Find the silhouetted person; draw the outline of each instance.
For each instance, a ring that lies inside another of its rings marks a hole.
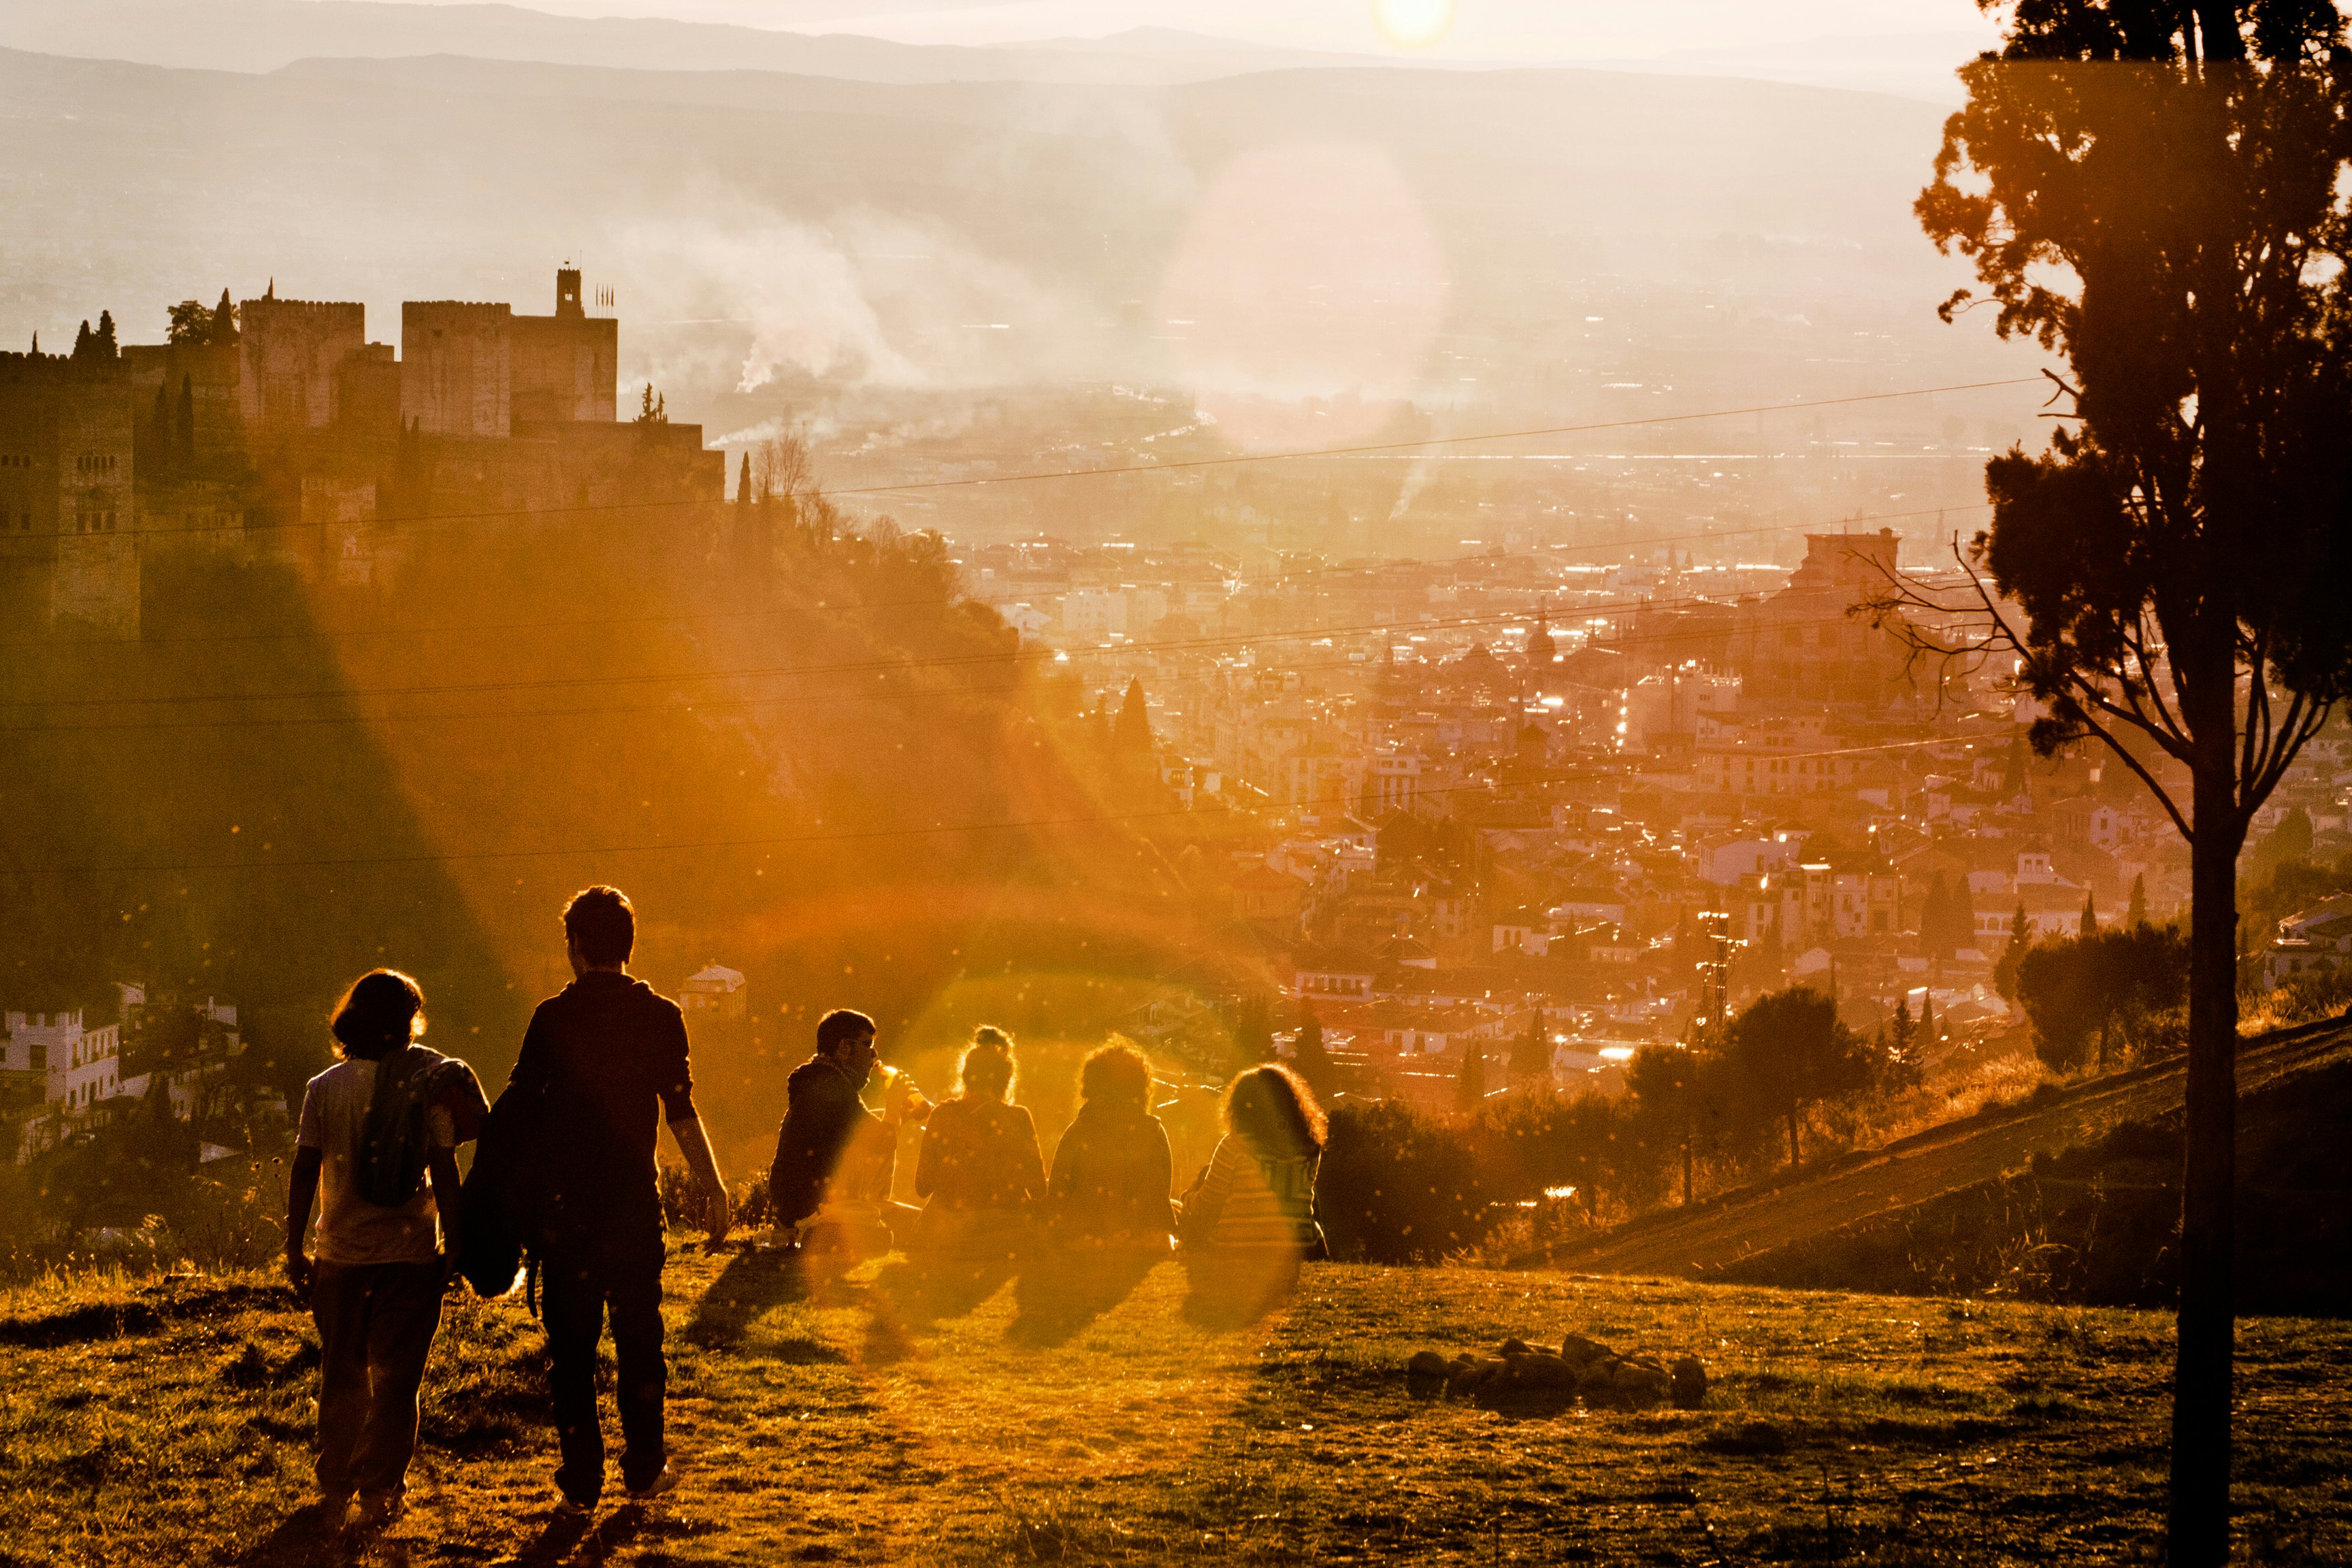
[[[310,1080],[305,1091],[289,1185],[286,1265],[289,1281],[310,1301],[321,1342],[316,1478],[326,1510],[338,1521],[356,1491],[367,1525],[384,1523],[401,1512],[418,1427],[418,1393],[459,1242],[456,1132],[451,1107],[428,1097],[430,1068],[447,1059],[424,1051],[389,1080],[384,1058],[400,1056],[425,1029],[424,995],[415,981],[394,970],[375,970],[357,980],[339,1001],[330,1022],[340,1062]],[[303,1247],[314,1196],[321,1197],[315,1264]]]
[[[890,1203],[898,1127],[908,1121],[921,1124],[933,1109],[905,1075],[888,1070],[885,1109],[880,1114],[868,1109],[860,1097],[877,1065],[877,1028],[870,1016],[837,1008],[818,1020],[815,1053],[788,1079],[788,1110],[781,1129],[768,1188],[778,1237],[788,1244],[860,1254],[888,1250],[892,1224],[904,1225],[914,1214]]]
[[[604,1489],[604,1451],[594,1386],[597,1346],[609,1307],[616,1365],[615,1394],[625,1441],[620,1477],[632,1498],[654,1497],[676,1483],[665,1448],[664,1414],[667,1377],[660,1305],[665,1245],[656,1170],[658,1128],[666,1120],[696,1180],[711,1239],[722,1240],[729,1226],[727,1197],[710,1145],[693,1102],[687,1034],[679,1007],[626,972],[635,936],[633,908],[618,889],[593,886],[572,898],[562,916],[574,982],[535,1010],[509,1083],[535,1096],[549,1202],[535,1244],[543,1272],[541,1310],[551,1356],[550,1381],[562,1457],[556,1482],[568,1507],[592,1509]]]
[[[1150,1110],[1151,1071],[1147,1058],[1129,1046],[1114,1042],[1092,1053],[1082,1066],[1079,1080],[1081,1105],[1056,1147],[1049,1188],[1049,1215],[1055,1239],[1066,1246],[1118,1247],[1166,1253],[1173,1226],[1171,1205],[1172,1159],[1165,1128]]]
[[[1033,1120],[1027,1109],[1009,1102],[1014,1069],[1013,1041],[1003,1030],[982,1026],[961,1058],[958,1096],[935,1107],[925,1127],[915,1179],[916,1194],[928,1200],[915,1234],[925,1247],[1011,1255],[1024,1238],[1033,1207],[1045,1195],[1046,1181]]]
[[[1183,1203],[1179,1228],[1188,1252],[1197,1256],[1192,1273],[1196,1288],[1245,1311],[1269,1305],[1294,1287],[1301,1260],[1323,1245],[1314,1209],[1316,1179],[1326,1135],[1326,1121],[1307,1083],[1289,1068],[1268,1063],[1246,1068],[1234,1079],[1224,1100],[1225,1133]]]

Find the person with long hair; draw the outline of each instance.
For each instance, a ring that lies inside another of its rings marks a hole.
[[[1129,1247],[1166,1254],[1173,1226],[1171,1152],[1165,1128],[1150,1110],[1152,1074],[1148,1059],[1122,1038],[1115,1037],[1084,1061],[1079,1077],[1080,1108],[1057,1144],[1049,1185],[1049,1213],[1055,1238],[1066,1247]]]
[[[1244,1069],[1230,1083],[1223,1102],[1224,1134],[1182,1204],[1180,1230],[1186,1250],[1196,1257],[1195,1285],[1244,1306],[1261,1307],[1289,1292],[1302,1260],[1321,1248],[1322,1237],[1315,1215],[1315,1185],[1327,1135],[1327,1121],[1307,1081],[1286,1067],[1267,1062]]]
[[[1033,1206],[1045,1195],[1046,1181],[1033,1119],[1027,1109],[1010,1101],[1015,1069],[1013,1037],[994,1026],[978,1027],[961,1061],[958,1093],[934,1109],[924,1131],[915,1179],[916,1194],[928,1201],[916,1232],[919,1245],[940,1249],[1013,1252],[1024,1237]]]
[[[339,1061],[310,1081],[304,1094],[289,1193],[286,1267],[289,1283],[309,1300],[321,1342],[316,1476],[323,1508],[338,1524],[356,1493],[363,1526],[381,1526],[401,1513],[420,1419],[418,1395],[446,1283],[454,1277],[459,1218],[455,1121],[446,1104],[419,1104],[411,1148],[371,1110],[401,1095],[379,1092],[391,1066],[425,1031],[425,996],[416,981],[397,970],[376,969],[355,980],[333,1008],[329,1026]],[[314,1198],[320,1199],[315,1259],[305,1243]]]

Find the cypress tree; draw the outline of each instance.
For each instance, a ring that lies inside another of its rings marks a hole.
[[[2126,930],[2136,931],[2149,924],[2144,874],[2136,875],[2131,887],[2126,919]]]
[[[1149,752],[1153,743],[1145,695],[1139,677],[1131,679],[1117,718],[1113,737],[1114,749],[1121,752],[1139,755]]]
[[[1482,1104],[1486,1095],[1485,1060],[1481,1043],[1474,1039],[1465,1044],[1465,1056],[1456,1086],[1456,1107],[1465,1111],[1475,1110]]]
[[[151,429],[150,453],[152,460],[160,464],[168,462],[172,454],[172,408],[167,378],[160,380],[150,422]]]
[[[1550,1068],[1550,1052],[1542,1007],[1539,1004],[1533,1012],[1527,1029],[1515,1042],[1509,1066],[1512,1078],[1521,1082],[1548,1076]]]
[[[218,303],[212,314],[209,341],[215,347],[235,346],[239,341],[236,311],[228,289],[225,288]]]
[[[110,359],[119,357],[116,327],[110,311],[102,310],[98,328],[94,336],[94,352],[100,357]]]
[[[2086,888],[2085,900],[2081,916],[2080,935],[2084,938],[2094,936],[2097,931],[2094,894]]]
[[[1324,1044],[1322,1028],[1310,998],[1301,997],[1298,1026],[1292,1052],[1297,1069],[1318,1093],[1328,1092],[1332,1079],[1332,1063]]]

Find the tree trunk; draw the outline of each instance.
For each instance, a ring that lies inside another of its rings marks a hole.
[[[2197,41],[2204,59],[2217,61],[2241,60],[2245,58],[2245,47],[2239,31],[2238,7],[2234,0],[2196,0],[2194,6],[2197,26]]]
[[[1800,1108],[1792,1103],[1789,1117],[1789,1125],[1790,1146],[1790,1164],[1792,1171],[1801,1164],[1799,1137]]]
[[[2189,681],[2202,710],[2189,719],[2195,738],[2189,1047],[2181,1243],[2167,1560],[2171,1568],[2204,1568],[2228,1561],[2234,1309],[2232,1287],[2236,1022],[2235,869],[2245,827],[2236,790],[2234,669],[2224,660],[2220,668],[2193,671]]]

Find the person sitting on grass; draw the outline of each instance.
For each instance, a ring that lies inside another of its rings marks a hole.
[[[1045,1195],[1046,1181],[1033,1118],[1025,1108],[1009,1102],[1014,1069],[1013,1040],[1003,1030],[983,1025],[961,1058],[958,1096],[937,1106],[926,1124],[915,1179],[916,1194],[928,1200],[915,1237],[928,1249],[1011,1257],[1025,1237],[1033,1206]]]
[[[1085,1060],[1079,1075],[1080,1109],[1056,1146],[1049,1188],[1049,1214],[1055,1238],[1065,1247],[1127,1248],[1166,1254],[1174,1221],[1171,1208],[1172,1159],[1165,1128],[1150,1110],[1152,1078],[1148,1059],[1116,1036]]]
[[[1223,1108],[1226,1131],[1181,1205],[1179,1231],[1186,1249],[1206,1266],[1194,1268],[1195,1287],[1247,1310],[1262,1309],[1286,1295],[1295,1284],[1301,1260],[1323,1247],[1315,1213],[1315,1185],[1327,1132],[1325,1118],[1306,1081],[1286,1067],[1269,1063],[1245,1068],[1230,1084]]]
[[[310,1306],[321,1342],[316,1477],[325,1510],[337,1524],[357,1492],[362,1527],[379,1527],[400,1515],[418,1431],[419,1389],[458,1250],[459,1184],[455,1161],[456,1129],[449,1105],[409,1093],[445,1058],[419,1050],[390,1083],[384,1059],[402,1056],[425,1029],[424,994],[414,978],[380,968],[354,981],[333,1010],[330,1025],[340,1061],[310,1081],[304,1093],[289,1193],[285,1267],[290,1283]],[[320,1199],[315,1262],[304,1247],[314,1196]]]
[[[877,1114],[860,1098],[877,1061],[875,1020],[859,1012],[838,1008],[824,1015],[817,1023],[815,1053],[787,1079],[788,1106],[771,1171],[769,1190],[776,1237],[788,1247],[861,1257],[889,1250],[893,1228],[906,1228],[917,1211],[890,1202],[898,1127],[909,1121],[921,1126],[933,1109],[905,1075],[886,1068],[885,1110]]]

